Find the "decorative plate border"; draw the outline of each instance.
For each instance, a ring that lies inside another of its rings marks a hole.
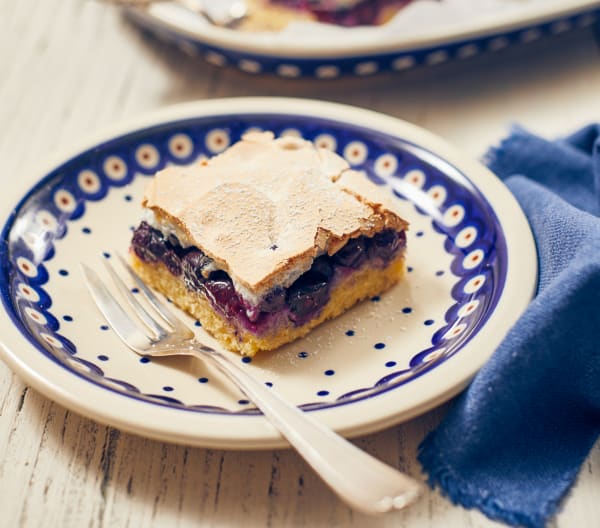
[[[313,117],[308,118],[251,114],[246,116],[224,115],[217,118],[177,121],[130,133],[89,149],[48,174],[26,195],[2,230],[3,249],[0,256],[4,271],[0,276],[0,291],[5,307],[15,324],[30,342],[59,365],[88,380],[120,394],[153,403],[199,412],[234,414],[259,413],[254,407],[231,411],[225,408],[198,404],[188,405],[167,395],[145,394],[127,381],[106,376],[100,363],[78,357],[77,346],[61,334],[61,324],[52,310],[52,299],[43,286],[51,278],[44,263],[55,256],[54,242],[68,235],[70,222],[84,217],[87,202],[101,201],[112,187],[122,187],[141,177],[147,177],[169,164],[187,164],[200,158],[217,154],[239,139],[249,129],[273,130],[277,135],[301,135],[344,156],[354,169],[364,171],[366,176],[379,185],[390,184],[398,199],[406,199],[405,192],[417,197],[417,212],[431,217],[433,228],[446,237],[445,250],[454,257],[450,268],[456,279],[452,294],[455,302],[445,314],[445,323],[432,335],[431,346],[414,354],[407,369],[393,371],[368,387],[360,387],[332,401],[306,402],[299,406],[307,410],[325,409],[356,402],[396,388],[426,373],[457,353],[486,322],[495,308],[503,290],[507,269],[506,241],[494,211],[463,173],[429,151],[400,138],[391,138],[367,129]],[[27,225],[27,231],[20,230],[21,224]]]
[[[500,21],[483,29],[471,28],[441,36],[437,35],[405,41],[384,35],[380,42],[361,45],[350,44],[345,48],[326,51],[332,48],[324,38],[322,50],[308,49],[299,43],[295,46],[270,46],[253,42],[247,37],[235,35],[235,30],[210,27],[200,30],[191,30],[184,24],[178,24],[173,16],[164,17],[150,9],[130,9],[126,11],[128,17],[138,25],[164,41],[174,45],[189,56],[199,56],[215,66],[230,66],[251,75],[266,74],[288,79],[302,78],[333,79],[348,76],[364,77],[383,72],[401,72],[420,66],[434,66],[453,60],[464,60],[483,53],[498,51],[513,45],[530,43],[540,39],[593,25],[600,17],[600,8],[597,2],[586,1],[571,1],[561,8],[550,9],[535,16]]]
[[[109,186],[123,186],[138,174],[147,176],[168,162],[188,162],[205,153],[213,154],[223,149],[246,128],[260,123],[281,133],[297,133],[299,129],[314,141],[337,148],[355,168],[362,169],[378,184],[390,184],[399,197],[416,192],[431,199],[419,213],[431,215],[430,203],[440,203],[439,212],[432,222],[433,228],[447,234],[447,250],[453,254],[452,273],[458,278],[452,294],[457,302],[447,311],[445,324],[434,333],[431,347],[415,354],[407,372],[393,371],[371,387],[362,387],[332,402],[307,402],[303,408],[322,411],[330,425],[351,435],[371,431],[421,412],[451,396],[464,386],[500,340],[504,330],[525,306],[535,290],[535,271],[526,271],[522,290],[515,289],[513,277],[506,292],[506,262],[515,256],[515,240],[507,246],[502,225],[514,222],[523,230],[524,217],[505,188],[486,173],[495,196],[504,194],[503,204],[512,215],[499,223],[493,208],[471,179],[472,173],[485,170],[478,164],[463,160],[441,141],[418,128],[372,112],[339,105],[305,100],[253,98],[211,101],[160,112],[158,117],[75,151],[31,187],[12,212],[2,232],[4,243],[1,252],[0,294],[14,330],[5,326],[3,352],[8,363],[46,394],[94,418],[152,437],[202,445],[269,447],[282,444],[280,437],[264,424],[254,433],[227,422],[227,432],[220,431],[219,438],[189,430],[187,420],[173,427],[162,421],[174,411],[194,409],[193,415],[222,416],[230,420],[236,416],[257,413],[253,408],[240,413],[182,405],[167,398],[149,397],[157,411],[148,411],[146,397],[122,380],[103,379],[100,365],[78,361],[75,345],[61,336],[59,319],[51,313],[51,300],[42,287],[49,278],[43,262],[54,257],[53,241],[67,234],[70,221],[84,214],[86,202],[102,200]],[[126,407],[144,405],[144,412],[163,417],[143,424],[136,416],[123,417],[118,409],[94,405],[55,385],[55,377],[67,384],[75,383],[79,391],[93,393],[95,398],[113,403],[109,392],[128,395]],[[69,374],[66,378],[54,369],[44,375],[13,349],[27,343]],[[372,402],[382,403],[380,410],[361,418],[343,411],[349,403],[370,406]],[[525,229],[524,238],[516,241],[518,257],[535,261],[535,248]],[[469,359],[456,352],[484,339],[486,350]],[[393,404],[398,408],[385,409],[390,400],[385,398],[401,386],[407,401]],[[511,315],[501,322],[496,318],[492,328],[487,324],[500,304],[503,312],[511,302]],[[438,371],[445,379],[436,387],[425,374]],[[23,232],[18,226],[40,225],[40,232]],[[449,194],[440,181],[445,179],[458,185]],[[226,122],[238,123],[234,131],[223,129]],[[463,323],[469,318],[478,320],[470,328]],[[399,157],[389,156],[390,150],[403,154]],[[21,222],[30,212],[38,216]],[[487,231],[480,230],[483,224],[491,226]],[[356,140],[367,136],[367,143]],[[84,384],[72,380],[77,376]]]

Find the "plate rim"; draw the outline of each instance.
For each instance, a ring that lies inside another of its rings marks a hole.
[[[521,7],[522,11],[499,13],[483,16],[479,21],[467,20],[450,30],[440,33],[439,28],[432,32],[405,37],[389,32],[384,32],[375,39],[360,38],[355,40],[335,39],[317,36],[297,44],[278,39],[269,38],[269,32],[263,32],[264,38],[257,38],[252,34],[206,24],[194,29],[170,22],[168,18],[157,16],[153,11],[157,6],[146,8],[128,8],[126,12],[135,19],[141,19],[203,44],[248,55],[255,55],[272,58],[311,59],[335,58],[340,59],[407,51],[475,38],[482,35],[501,34],[571,16],[588,13],[595,8],[600,8],[600,2],[596,0],[556,0],[550,3],[532,5]]]
[[[333,119],[342,124],[356,125],[382,133],[407,139],[432,151],[465,173],[493,209],[504,232],[516,232],[521,235],[518,239],[506,237],[509,273],[515,262],[528,263],[529,267],[517,266],[521,285],[517,287],[508,275],[502,296],[486,324],[463,348],[475,350],[482,345],[486,353],[466,356],[464,350],[436,367],[437,376],[449,376],[443,390],[432,390],[426,376],[369,400],[353,403],[351,413],[344,412],[344,407],[314,411],[316,418],[346,436],[351,437],[371,433],[412,418],[448,400],[463,389],[493,352],[495,347],[533,298],[537,285],[537,254],[528,221],[514,197],[501,181],[482,164],[461,153],[446,141],[418,126],[390,116],[355,106],[298,98],[249,97],[212,99],[169,106],[113,125],[60,152],[34,170],[8,193],[0,197],[0,211],[7,222],[15,211],[15,193],[20,199],[38,182],[56,167],[95,145],[150,126],[181,120],[222,115],[259,113],[264,114],[326,118]],[[287,443],[263,416],[227,416],[198,414],[157,406],[149,414],[147,403],[120,396],[76,376],[37,351],[12,323],[7,313],[0,321],[0,356],[9,367],[30,386],[67,408],[94,420],[149,438],[189,445],[230,449],[261,449],[287,447]],[[373,412],[374,400],[381,408],[396,402],[398,390],[403,390],[407,403],[394,413]],[[185,413],[177,422],[177,431],[163,425],[173,421],[173,413]],[[509,305],[508,317],[498,322],[499,313]],[[228,431],[219,435],[200,433],[202,429],[209,431]],[[484,345],[495,333],[494,346]],[[119,404],[118,413],[114,411],[115,396]],[[367,413],[369,420],[356,418]],[[247,427],[245,420],[252,420],[252,427]],[[482,189],[480,179],[490,188]],[[495,327],[490,329],[490,321],[495,321]],[[420,391],[426,387],[425,398]]]

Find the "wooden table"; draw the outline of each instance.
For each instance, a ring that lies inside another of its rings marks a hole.
[[[311,97],[368,107],[421,125],[440,135],[475,157],[500,139],[513,121],[549,136],[561,135],[600,117],[600,53],[592,29],[584,29],[496,53],[399,74],[340,81],[285,80],[255,76],[217,68],[142,35],[115,10],[87,0],[0,0],[0,105],[2,177],[6,185],[32,171],[38,162],[91,132],[143,112],[177,102],[218,97],[260,95]],[[354,513],[338,501],[293,451],[236,452],[172,445],[137,437],[78,416],[40,396],[0,363],[0,525],[8,527],[195,526],[401,527],[487,527],[495,525],[478,512],[458,508],[433,491],[408,510],[376,519]],[[355,441],[368,452],[422,479],[415,457],[417,446],[427,432],[435,426],[446,411],[447,405],[409,422]],[[553,527],[597,526],[600,518],[600,445],[595,446]]]

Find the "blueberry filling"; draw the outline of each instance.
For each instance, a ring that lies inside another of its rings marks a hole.
[[[411,1],[409,0],[362,0],[350,3],[346,2],[338,2],[335,0],[269,0],[274,4],[282,5],[299,11],[310,12],[321,22],[335,24],[349,27],[361,25],[373,25],[381,22],[381,13],[388,7],[395,7],[399,8]]]
[[[343,276],[368,263],[374,267],[384,268],[404,247],[406,242],[405,233],[392,230],[385,230],[370,238],[363,236],[351,240],[332,256],[324,255],[315,259],[311,268],[286,289],[279,287],[274,288],[256,305],[252,305],[237,293],[230,277],[225,271],[216,269],[212,260],[196,247],[183,248],[175,236],[166,236],[143,221],[134,231],[131,244],[132,249],[139,259],[148,263],[162,262],[171,274],[182,279],[188,290],[204,293],[213,306],[233,322],[254,333],[259,334],[268,329],[270,324],[284,317],[299,326],[316,317],[329,300],[332,284],[338,274]]]

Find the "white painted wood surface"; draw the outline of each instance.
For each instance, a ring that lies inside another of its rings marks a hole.
[[[519,122],[537,132],[555,137],[600,117],[600,53],[591,28],[483,56],[401,74],[337,81],[286,81],[218,69],[142,35],[114,10],[87,0],[0,0],[0,153],[3,188],[31,173],[41,159],[48,159],[85,135],[118,121],[171,103],[224,96],[276,95],[318,98],[371,108],[420,124],[446,138],[474,157],[501,138],[511,122]],[[498,527],[479,513],[454,506],[434,491],[407,511],[373,519],[352,512],[336,499],[293,452],[286,450],[259,452],[231,452],[172,445],[137,437],[80,417],[40,396],[0,363],[0,527],[208,526],[231,527],[295,526],[300,527]],[[408,423],[356,440],[360,447],[422,479],[415,455],[420,440],[444,416],[446,405]],[[583,467],[577,483],[552,526],[560,528],[599,525],[600,445],[596,445]]]

